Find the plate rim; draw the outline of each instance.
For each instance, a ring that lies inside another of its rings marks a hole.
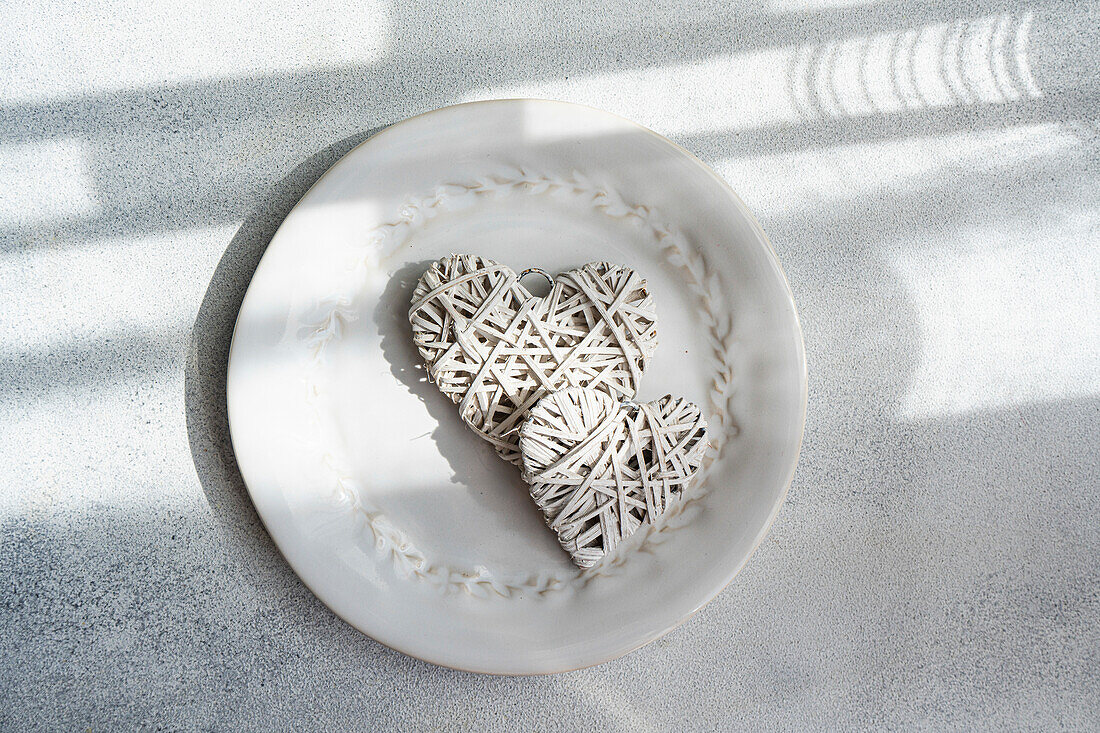
[[[234,461],[260,521],[279,553],[294,572],[300,582],[332,613],[357,631],[388,648],[421,661],[462,672],[500,676],[539,676],[585,669],[619,659],[674,630],[692,618],[729,586],[756,552],[770,531],[788,495],[801,454],[808,408],[808,372],[803,329],[790,282],[770,238],[754,214],[729,183],[695,154],[664,135],[621,115],[589,105],[557,99],[533,97],[507,97],[463,102],[431,109],[391,123],[351,148],[321,174],[298,199],[273,233],[251,275],[235,317],[226,366],[226,405],[229,439]],[[230,375],[238,341],[238,330],[244,305],[268,254],[271,243],[275,241],[297,207],[316,188],[359,149],[379,141],[391,131],[420,118],[455,108],[498,104],[507,102],[549,104],[581,109],[612,117],[627,126],[674,148],[721,187],[747,221],[751,229],[766,247],[772,269],[777,273],[783,286],[784,302],[793,318],[796,366],[799,383],[799,407],[797,421],[797,446],[774,505],[746,554],[701,602],[673,623],[621,651],[605,655],[595,661],[538,671],[503,671],[458,665],[426,658],[410,651],[365,629],[339,612],[315,590],[281,546],[271,528],[245,472],[239,461],[233,426],[230,392]]]

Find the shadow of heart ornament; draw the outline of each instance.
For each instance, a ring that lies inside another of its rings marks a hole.
[[[530,486],[531,494],[560,543],[580,568],[591,568],[644,525],[653,524],[681,500],[702,465],[707,448],[707,424],[697,405],[669,395],[646,404],[622,403],[599,391],[572,387],[546,396],[530,411],[520,431],[523,478]]]
[[[506,461],[520,465],[519,429],[528,411],[548,393],[567,388],[585,388],[604,395],[614,403],[632,398],[657,343],[657,316],[645,280],[633,269],[604,262],[590,263],[554,277],[550,293],[542,298],[532,295],[511,268],[478,255],[456,254],[438,260],[427,269],[414,290],[409,316],[414,342],[426,364],[429,379],[457,405],[463,421],[492,444]]]

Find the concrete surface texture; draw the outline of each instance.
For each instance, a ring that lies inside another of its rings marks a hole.
[[[414,0],[230,3],[11,3],[0,6],[0,529],[0,729],[639,730],[979,728],[1094,729],[1100,726],[1100,167],[1098,163],[1096,6],[991,0],[918,4],[906,0],[643,2],[612,7],[594,1],[433,3]],[[247,282],[275,228],[308,186],[343,153],[382,126],[454,101],[521,95],[565,98],[620,112],[669,136],[713,165],[744,196],[774,241],[801,310],[810,367],[810,406],[803,454],[788,501],[770,535],[739,578],[697,616],[662,640],[611,664],[549,678],[491,678],[436,668],[385,648],[334,618],[287,568],[251,507],[228,447],[223,383],[230,330]]]

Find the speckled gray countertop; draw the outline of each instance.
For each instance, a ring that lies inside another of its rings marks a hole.
[[[246,11],[207,1],[175,5],[111,1],[59,5],[13,2],[0,7],[0,530],[0,728],[7,730],[255,729],[334,730],[670,730],[904,728],[1100,728],[1100,167],[1098,163],[1096,6],[991,2],[770,2],[642,2],[615,11],[595,2],[268,1]],[[339,621],[309,593],[281,558],[251,507],[228,446],[223,384],[230,331],[247,282],[275,228],[310,184],[347,149],[381,126],[454,101],[517,95],[565,98],[623,113],[671,137],[717,168],[755,211],[774,242],[800,307],[810,368],[810,405],[803,453],[789,497],[770,535],[733,585],[678,631],[618,661],[575,673],[539,678],[492,678],[439,669],[387,649]]]

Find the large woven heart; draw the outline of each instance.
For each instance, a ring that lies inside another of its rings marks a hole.
[[[556,531],[560,542],[579,567],[590,568],[643,525],[652,524],[682,498],[699,471],[707,446],[706,422],[696,404],[669,396],[643,404],[621,403],[604,393],[587,389],[567,389],[549,394],[530,411],[520,433],[523,475],[550,528]]]
[[[558,275],[548,296],[534,297],[511,268],[475,255],[450,255],[432,264],[416,284],[409,315],[414,341],[426,363],[430,379],[457,405],[462,419],[492,444],[506,461],[519,464],[518,429],[527,411],[548,392],[567,387],[588,387],[618,399],[632,397],[656,343],[656,314],[644,279],[632,269],[603,262],[593,263]]]

